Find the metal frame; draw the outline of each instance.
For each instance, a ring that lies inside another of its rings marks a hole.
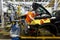
[[[2,8],[1,10],[2,10],[1,21],[2,19],[2,24],[1,28],[4,28],[4,18],[3,7],[3,0],[1,0],[1,4]]]

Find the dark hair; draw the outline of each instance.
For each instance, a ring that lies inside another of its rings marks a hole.
[[[33,10],[35,11],[38,7],[37,3],[33,3],[32,6]]]

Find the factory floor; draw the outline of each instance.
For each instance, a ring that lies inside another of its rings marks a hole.
[[[0,35],[0,40],[11,40],[11,38],[7,35]]]
[[[39,40],[44,40],[45,39],[46,40],[47,38],[50,39],[51,38],[52,39],[54,38],[54,39],[58,39],[55,36],[50,36],[50,38],[48,36],[38,36],[38,37],[31,37],[31,36],[22,36],[20,35],[22,39],[34,39],[34,40],[37,39],[37,40],[39,39]],[[0,40],[11,40],[11,37],[9,36],[9,32],[7,32],[3,30],[2,31],[0,31]],[[60,36],[58,38],[60,40]],[[0,29],[1,30],[1,29]],[[45,38],[46,37],[46,38]]]

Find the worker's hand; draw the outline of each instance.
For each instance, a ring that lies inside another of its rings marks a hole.
[[[31,24],[35,24],[35,20],[33,20],[32,19]]]

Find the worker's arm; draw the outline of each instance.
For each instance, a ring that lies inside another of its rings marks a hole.
[[[28,16],[33,20],[35,19],[31,17],[31,15]]]

